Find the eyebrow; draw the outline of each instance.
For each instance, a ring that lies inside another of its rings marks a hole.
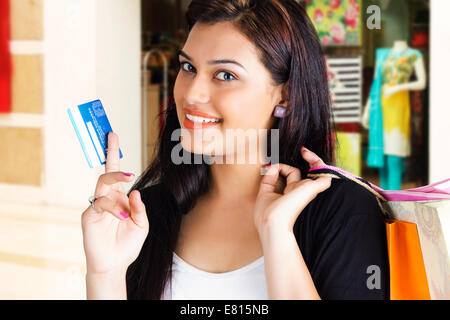
[[[209,59],[208,64],[235,64],[239,66],[245,70],[246,71],[247,71],[243,65],[236,61],[231,59],[219,59],[215,60],[210,60]],[[191,61],[193,61],[193,59],[187,54],[182,50],[178,50],[178,55],[182,56]]]

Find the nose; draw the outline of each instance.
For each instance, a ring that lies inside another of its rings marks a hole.
[[[208,84],[206,79],[198,75],[192,79],[186,89],[184,94],[184,98],[187,104],[191,105],[209,103],[209,89]]]

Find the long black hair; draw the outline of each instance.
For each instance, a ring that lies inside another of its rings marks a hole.
[[[318,36],[304,8],[294,0],[194,0],[190,3],[186,16],[190,32],[196,23],[213,24],[218,22],[229,21],[257,47],[260,60],[270,73],[275,84],[285,84],[284,99],[288,104],[287,117],[275,120],[273,128],[279,128],[279,162],[299,168],[304,179],[309,165],[300,155],[300,147],[304,146],[314,152],[327,163],[332,164],[333,158],[333,122],[331,118],[330,99],[327,77],[326,64]],[[182,215],[188,213],[195,205],[197,198],[208,191],[211,181],[210,166],[203,162],[199,164],[174,164],[171,158],[172,149],[180,142],[171,140],[172,132],[180,127],[176,111],[176,106],[173,102],[163,114],[165,121],[158,143],[156,156],[150,165],[137,180],[128,193],[135,189],[139,189],[146,207],[150,225],[150,231],[138,257],[128,268],[126,278],[128,299],[161,299],[164,288],[171,275],[173,253],[178,238]]]

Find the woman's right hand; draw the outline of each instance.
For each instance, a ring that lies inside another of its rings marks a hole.
[[[99,275],[111,273],[125,274],[128,267],[137,257],[149,232],[149,225],[145,207],[138,190],[133,190],[128,197],[123,191],[121,182],[129,182],[134,179],[134,175],[127,176],[124,172],[120,171],[118,134],[110,132],[108,136],[108,146],[105,173],[100,176],[97,183],[94,195],[97,198],[94,203],[95,211],[90,205],[82,214],[82,223],[84,250],[86,255],[87,273],[93,275]]]

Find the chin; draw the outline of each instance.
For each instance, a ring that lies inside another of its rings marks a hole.
[[[223,138],[221,136],[221,131],[207,131],[212,134],[214,132],[220,136],[216,138],[215,139],[216,135],[210,136],[206,135],[202,132],[191,133],[191,131],[183,131],[180,139],[183,149],[189,152],[196,154],[202,154],[206,156],[212,156],[224,154],[223,150],[220,149],[223,142]]]
[[[201,144],[197,143],[192,144],[192,142],[190,141],[185,141],[188,139],[183,139],[181,143],[184,150],[194,154],[201,154],[209,156],[214,155],[214,148],[210,145]]]

